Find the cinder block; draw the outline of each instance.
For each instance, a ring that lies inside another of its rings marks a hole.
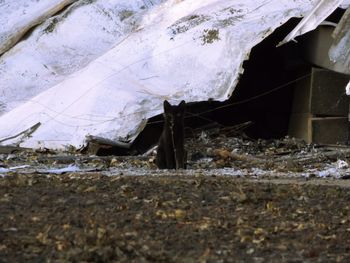
[[[310,114],[292,114],[290,118],[289,135],[293,137],[299,138],[304,140],[308,143],[331,144],[346,144],[348,136],[348,121],[347,117],[326,117],[322,118],[318,117],[314,117]]]
[[[292,137],[299,138],[304,140],[308,143],[311,143],[312,141],[310,121],[309,121],[312,117],[312,115],[308,113],[294,113],[290,115],[289,125],[289,129],[288,134]]]
[[[292,113],[309,113],[318,116],[347,116],[348,112],[350,99],[345,93],[345,88],[350,78],[349,76],[324,69],[314,68],[310,68],[310,77],[300,81],[296,85],[294,95]]]
[[[348,116],[349,104],[350,99],[345,92],[345,88],[350,78],[349,76],[328,70],[322,69],[313,68],[311,78],[311,90],[310,107],[310,111],[313,115],[332,116]]]
[[[311,130],[310,130],[312,142],[316,143],[325,144],[347,144],[348,128],[348,121],[346,117],[329,117],[327,118],[312,118],[311,121]]]
[[[334,144],[339,143],[346,144],[348,136],[348,115],[350,99],[345,93],[345,87],[349,81],[350,77],[339,73],[323,69],[315,68],[310,68],[310,76],[300,81],[296,85],[294,95],[292,111],[289,124],[289,136],[303,139],[309,143]]]

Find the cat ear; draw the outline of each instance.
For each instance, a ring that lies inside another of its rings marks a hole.
[[[186,104],[184,100],[183,100],[179,103],[178,107],[181,109],[185,109],[185,106]]]
[[[164,112],[168,112],[169,111],[171,107],[170,103],[166,100],[165,100],[163,104],[164,108]]]

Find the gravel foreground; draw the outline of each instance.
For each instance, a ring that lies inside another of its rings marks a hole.
[[[104,176],[100,174],[58,175],[14,174],[0,178],[0,262],[347,262],[350,255],[350,203],[350,185],[348,180],[301,179],[257,180],[245,178],[190,176]]]

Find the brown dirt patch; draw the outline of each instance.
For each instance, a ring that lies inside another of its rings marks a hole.
[[[348,242],[350,238],[350,192],[348,188],[326,183],[319,184],[314,181],[294,180],[276,182],[267,180],[259,181],[226,177],[180,176],[139,176],[135,177],[125,176],[108,177],[95,174],[72,176],[68,175],[52,176],[13,174],[0,179],[0,262],[199,262],[345,262],[350,254]]]

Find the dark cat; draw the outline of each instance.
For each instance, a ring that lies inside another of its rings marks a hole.
[[[159,140],[156,161],[156,163],[159,169],[185,169],[186,161],[186,153],[184,147],[184,123],[185,105],[185,101],[181,101],[181,102],[178,106],[174,106],[170,105],[168,101],[164,100],[164,122],[163,131]]]

